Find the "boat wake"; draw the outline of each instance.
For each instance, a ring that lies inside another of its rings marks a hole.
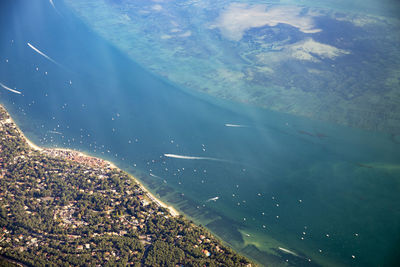
[[[248,164],[248,163],[231,160],[222,159],[218,158],[209,157],[189,156],[185,155],[169,154],[164,154],[165,157],[177,159],[190,160],[204,160],[232,164],[245,166],[248,168],[256,169],[257,170],[263,172],[263,169],[258,168],[254,166]]]
[[[153,174],[153,173],[148,174],[153,177],[161,179],[162,178],[158,176]]]
[[[299,257],[299,255],[292,251],[291,250],[280,247],[278,247],[278,249],[284,252],[292,255],[295,256]]]
[[[55,6],[55,5],[53,0],[49,0],[49,2],[58,15],[63,16],[61,14]]]
[[[211,198],[205,201],[207,202],[214,201],[215,202],[220,198],[217,196],[213,198]]]
[[[227,124],[223,124],[227,127],[231,127],[242,128],[246,128],[250,126],[238,124],[233,124],[225,123]]]
[[[8,87],[2,83],[0,81],[0,86],[6,90],[10,91],[11,92],[18,94],[23,94],[19,91],[15,90]]]
[[[61,135],[63,134],[60,132],[50,130],[50,131],[47,132],[49,133]]]
[[[34,46],[28,42],[27,45],[36,52],[44,57],[53,63],[61,67],[63,66],[57,62],[50,57],[44,53],[42,52]]]
[[[182,155],[170,154],[164,154],[165,157],[173,158],[178,159],[195,160],[208,160],[215,161],[228,162],[228,161],[221,159],[209,157],[205,157],[189,156]]]
[[[50,3],[54,9],[58,12],[54,4],[53,0],[49,0]]]

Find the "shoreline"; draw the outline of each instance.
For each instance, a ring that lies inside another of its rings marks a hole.
[[[9,117],[6,122],[14,124],[16,128],[20,134],[26,142],[30,148],[36,151],[43,151],[43,148],[40,147],[36,145],[28,139],[12,118],[10,114],[6,108],[1,104],[0,103],[0,107],[1,107],[6,111],[9,116]]]
[[[110,161],[97,156],[93,156],[88,152],[84,152],[76,150],[69,148],[55,147],[53,148],[41,147],[37,145],[28,138],[13,119],[7,109],[0,102],[0,108],[3,108],[7,113],[9,117],[5,120],[9,123],[12,123],[31,149],[38,152],[43,153],[49,156],[54,157],[54,155],[51,155],[47,152],[51,151],[55,151],[75,153],[83,158],[89,158],[98,159],[106,163],[109,168],[118,170],[127,173],[130,178],[143,190],[144,194],[149,200],[157,205],[167,209],[171,217],[176,217],[181,215],[188,219],[192,221],[197,225],[204,225],[208,232],[209,232],[221,242],[225,245],[231,248],[236,252],[248,258],[262,266],[262,263],[251,256],[251,255],[241,250],[247,245],[241,248],[237,247],[236,248],[234,244],[227,240],[225,240],[216,232],[215,232],[207,227],[206,228],[204,223],[189,215],[182,212],[180,213],[176,208],[171,205],[167,204],[160,199],[155,196],[150,190],[146,188],[144,184],[137,179],[133,174],[118,167],[117,165]],[[287,248],[288,247],[285,243],[280,243],[276,247],[276,249],[280,250],[279,247]],[[264,252],[271,253],[271,251],[267,251],[262,249],[253,243],[248,244],[253,245],[260,251]],[[239,231],[243,237],[245,234]],[[80,164],[88,164],[83,162],[79,163]],[[63,156],[57,156],[63,158]]]
[[[134,175],[123,170],[110,161],[101,158],[96,156],[92,156],[86,153],[79,151],[67,148],[43,148],[38,146],[28,139],[20,128],[17,124],[12,118],[10,114],[4,105],[0,104],[0,107],[4,109],[7,113],[9,117],[7,119],[6,123],[11,123],[15,125],[15,127],[23,138],[30,148],[36,151],[47,154],[49,156],[58,156],[56,155],[50,155],[54,152],[65,152],[73,154],[78,156],[84,159],[93,159],[98,160],[105,163],[106,167],[108,167],[112,169],[116,169],[120,171],[126,172],[143,190],[146,194],[146,195],[151,201],[164,208],[166,208],[173,217],[179,216],[181,214],[172,206],[167,204],[153,195],[150,190],[145,187]],[[63,157],[62,155],[58,157]]]

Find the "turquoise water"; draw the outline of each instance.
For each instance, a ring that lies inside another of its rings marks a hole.
[[[370,266],[394,263],[400,237],[400,151],[400,136],[363,131],[262,110],[193,93],[188,93],[143,69],[90,30],[59,3],[57,13],[47,1],[1,1],[0,82],[24,93],[20,95],[1,89],[0,100],[8,109],[27,136],[40,145],[74,148],[111,160],[124,169],[134,174],[153,191],[198,222],[203,224],[236,249],[263,264],[322,265],[341,265]],[[55,64],[37,53],[27,45],[28,41],[59,64]],[[181,159],[165,157],[164,153],[205,158],[201,159]],[[278,246],[293,250],[299,257],[282,252]],[[242,125],[244,127],[228,127],[224,124]],[[208,200],[218,196],[218,201]]]

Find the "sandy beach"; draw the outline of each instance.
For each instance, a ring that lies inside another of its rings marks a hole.
[[[18,126],[15,122],[11,117],[8,112],[7,113],[10,117],[6,119],[6,123],[11,123],[15,125],[15,127],[24,139],[31,149],[44,153],[51,156],[54,156],[58,154],[58,152],[67,152],[82,158],[82,160],[87,160],[94,159],[100,162],[104,162],[107,167],[120,170],[115,164],[109,161],[96,157],[91,156],[82,152],[66,148],[42,148],[38,146],[26,137]],[[166,204],[159,199],[154,196],[150,191],[131,174],[129,175],[143,190],[146,194],[150,200],[154,202],[160,206],[168,209],[172,216],[178,216],[179,212],[175,208],[171,206]],[[0,106],[7,111],[5,107],[1,105]]]
[[[168,209],[172,216],[178,216],[179,214],[177,210],[172,206],[166,204],[160,200],[158,199],[148,190],[140,183],[134,178],[135,181],[139,183],[142,188],[147,194],[147,195],[151,200],[155,202],[160,206],[165,208]]]
[[[6,121],[7,123],[11,123],[15,125],[16,128],[21,135],[25,140],[31,149],[38,151],[40,151],[43,149],[36,145],[28,139],[20,129],[13,119],[12,119],[10,115],[9,116],[8,120],[7,118]],[[0,105],[3,108],[7,111],[7,114],[9,114],[7,110],[6,110],[4,106]]]

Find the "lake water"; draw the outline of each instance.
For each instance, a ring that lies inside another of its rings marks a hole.
[[[123,169],[133,174],[152,191],[197,222],[203,224],[238,251],[263,264],[307,266],[316,264],[331,265],[373,266],[394,263],[400,240],[400,135],[369,132],[277,113],[216,99],[179,88],[142,68],[89,29],[59,2],[57,13],[47,1],[1,1],[0,8],[0,83],[24,93],[19,95],[0,88],[0,102],[5,105],[22,130],[38,145],[74,148],[113,161]],[[47,59],[28,46],[28,42],[54,60],[57,64]],[[186,159],[167,157],[163,154],[197,157]],[[300,256],[295,256],[281,251],[278,247],[289,249]]]

